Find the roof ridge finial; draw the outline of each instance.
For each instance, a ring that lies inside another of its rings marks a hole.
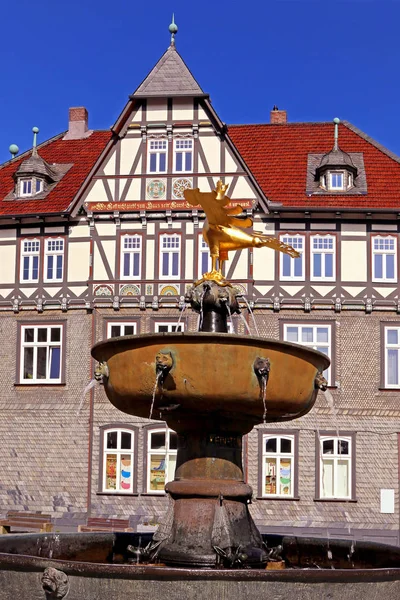
[[[334,145],[333,149],[334,151],[338,151],[339,147],[338,144],[338,140],[339,134],[338,130],[340,122],[340,119],[336,117],[336,118],[333,119],[334,127]]]
[[[169,31],[171,34],[171,40],[170,47],[175,47],[175,36],[178,30],[178,28],[174,20],[174,12],[172,15],[172,21],[170,25],[169,26]]]
[[[33,136],[33,144],[32,155],[37,156],[37,134],[39,133],[39,129],[38,127],[34,127],[32,128]]]

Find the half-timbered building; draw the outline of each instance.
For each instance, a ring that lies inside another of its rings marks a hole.
[[[266,124],[225,125],[172,43],[130,98],[110,131],[91,131],[88,126],[88,114],[85,108],[70,108],[68,130],[38,145],[24,154],[12,158],[0,168],[0,415],[1,443],[0,514],[10,509],[52,513],[58,528],[73,528],[90,516],[128,517],[139,530],[155,528],[166,508],[164,483],[174,477],[177,437],[160,422],[131,417],[117,411],[107,400],[101,386],[87,386],[94,371],[89,349],[97,341],[114,336],[152,332],[197,331],[197,315],[185,308],[185,290],[209,268],[209,253],[200,234],[205,215],[185,202],[184,189],[213,190],[219,178],[229,185],[228,196],[254,219],[254,229],[279,237],[302,253],[296,260],[267,248],[236,251],[227,265],[226,275],[243,293],[249,304],[241,303],[244,320],[235,315],[230,324],[232,333],[258,335],[305,344],[328,354],[332,361],[327,375],[330,395],[319,395],[315,408],[299,420],[257,427],[247,437],[242,451],[246,476],[254,491],[252,515],[262,530],[364,539],[399,542],[400,323],[399,272],[400,159],[348,122],[289,123],[285,112],[274,107]]]

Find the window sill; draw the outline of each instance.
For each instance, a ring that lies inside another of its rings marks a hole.
[[[358,502],[357,499],[339,498],[314,498],[314,502],[332,502],[339,503],[337,502],[348,503],[356,503]]]
[[[300,497],[297,496],[293,497],[273,496],[258,496],[254,499],[258,500],[269,501],[271,500],[276,501],[299,501]]]
[[[379,387],[378,390],[384,392],[396,392],[400,393],[400,386],[396,387]]]
[[[61,388],[66,386],[66,382],[59,382],[55,383],[49,382],[36,382],[32,383],[20,382],[16,382],[15,384],[14,382],[14,387],[42,387],[44,386],[59,387]]]
[[[140,496],[153,497],[164,497],[168,494],[165,492],[144,492],[140,494]]]
[[[99,491],[95,493],[98,496],[104,496],[111,497],[118,496],[118,497],[122,496],[126,497],[127,496],[136,497],[140,495],[136,492],[113,492]]]

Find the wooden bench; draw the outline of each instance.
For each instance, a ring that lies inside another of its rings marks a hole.
[[[122,532],[133,531],[133,530],[129,525],[129,519],[117,519],[109,518],[94,517],[92,518],[88,518],[86,525],[78,525],[78,531],[82,532],[111,531],[118,531]]]
[[[14,511],[9,511],[6,517],[0,520],[0,533],[10,533],[12,528],[24,532],[28,531],[51,532],[53,529],[53,525],[51,521],[51,514],[33,513]]]

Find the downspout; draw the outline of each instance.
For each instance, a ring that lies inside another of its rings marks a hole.
[[[87,504],[86,502],[87,517],[89,517],[91,513],[92,476],[92,467],[93,445],[93,433],[94,411],[95,387],[90,388],[89,405],[88,434],[88,469],[87,492]],[[91,317],[91,346],[93,346],[96,340],[96,309],[93,309]],[[92,379],[95,361],[91,356],[90,361],[90,368],[89,379]]]

